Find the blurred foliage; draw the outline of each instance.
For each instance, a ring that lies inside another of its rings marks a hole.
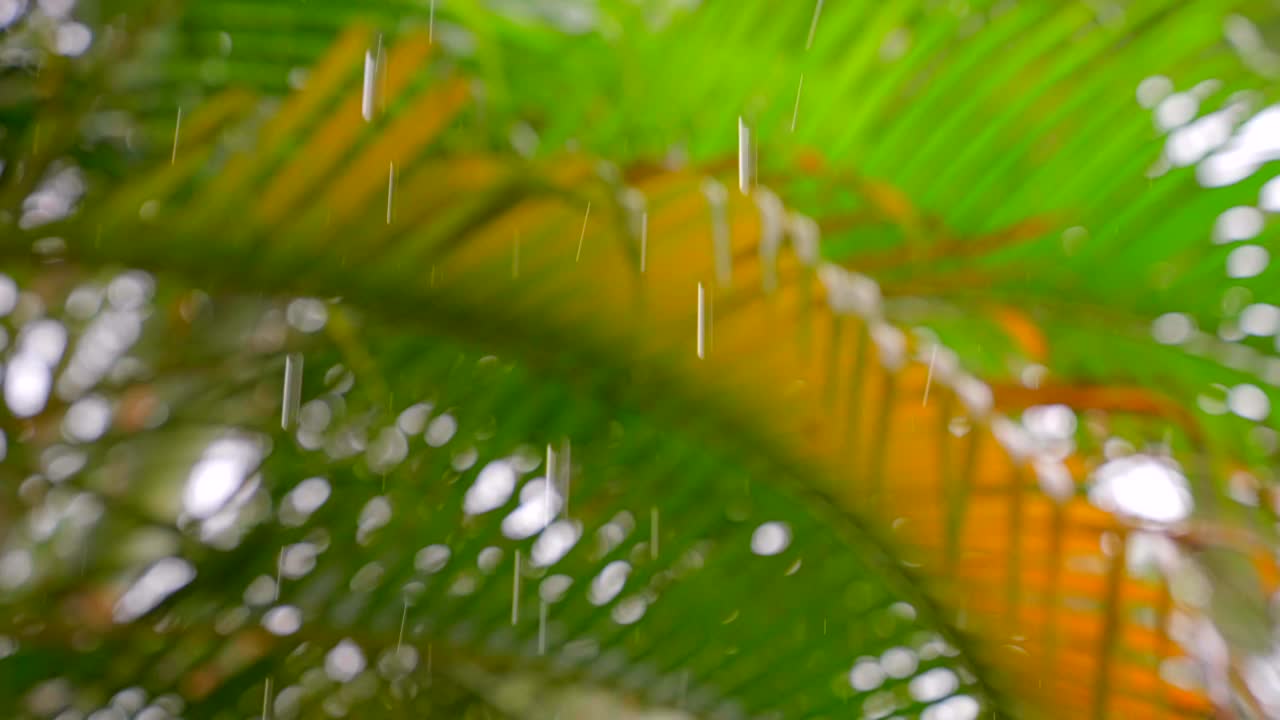
[[[0,455],[0,704],[18,717],[847,717],[1266,717],[1280,715],[1280,671],[1273,616],[1280,325],[1270,214],[1279,212],[1276,5],[1242,1],[768,3],[608,0],[335,2],[0,0],[0,349],[4,351]]]

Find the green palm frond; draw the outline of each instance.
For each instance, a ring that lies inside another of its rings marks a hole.
[[[1228,137],[1183,163],[1186,122],[1161,126],[1132,97],[1146,79],[1168,76],[1183,100],[1242,133],[1275,92],[1259,48],[1243,48],[1222,27],[1243,21],[1264,39],[1277,18],[1268,3],[818,3],[820,8],[755,4],[549,4],[497,12],[462,3],[301,4],[222,2],[88,7],[100,39],[84,61],[47,61],[7,106],[1,186],[6,269],[22,288],[10,315],[6,391],[50,381],[34,411],[7,394],[1,560],[0,695],[31,715],[153,701],[174,716],[551,716],[574,709],[583,688],[602,688],[635,704],[718,717],[1174,717],[1266,704],[1248,665],[1269,649],[1267,595],[1277,582],[1271,534],[1276,364],[1271,338],[1239,331],[1243,309],[1275,302],[1266,267],[1247,279],[1223,269],[1243,240],[1270,247],[1267,228],[1215,245],[1213,223],[1232,207],[1257,205],[1266,173],[1223,183],[1210,164]],[[1188,482],[1186,508],[1157,523],[1098,507],[1117,466],[1165,474],[1175,458]],[[739,116],[759,142],[757,183],[740,193],[733,165]],[[49,210],[31,198],[84,185],[74,213]],[[1070,425],[1053,438],[1035,435],[1035,411]],[[1223,660],[1200,655],[1205,631],[1227,639]],[[35,14],[10,37],[39,37]],[[106,412],[102,435],[77,429]]]

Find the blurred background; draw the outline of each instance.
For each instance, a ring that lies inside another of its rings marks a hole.
[[[773,718],[1280,718],[1277,492],[1280,312],[1272,219],[1280,210],[1280,5],[1270,0],[734,0],[0,0],[0,716],[65,720],[200,718]]]

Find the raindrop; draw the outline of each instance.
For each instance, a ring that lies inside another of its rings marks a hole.
[[[341,395],[347,392],[353,387],[355,380],[354,374],[342,364],[336,364],[327,370],[323,379],[324,385],[337,395]]]
[[[4,29],[18,19],[22,14],[26,7],[26,0],[0,0],[0,29]]]
[[[1264,222],[1264,217],[1261,211],[1256,208],[1248,206],[1238,206],[1229,209],[1220,214],[1215,222],[1213,230],[1213,238],[1215,243],[1222,244],[1251,239],[1262,233]]]
[[[850,671],[849,680],[851,687],[860,692],[868,692],[874,690],[882,685],[885,679],[884,671],[875,659],[865,658],[858,661]]]
[[[457,422],[452,415],[446,413],[435,418],[428,424],[424,438],[427,444],[432,447],[440,447],[449,442],[457,431]]]
[[[63,419],[63,431],[70,439],[81,442],[91,442],[102,436],[108,428],[111,418],[111,408],[107,400],[99,395],[89,395],[73,403],[68,409]]]
[[[59,24],[56,32],[54,45],[57,53],[67,57],[79,56],[87,50],[92,40],[92,32],[85,24],[75,22]]]
[[[415,555],[415,568],[421,572],[428,573],[436,573],[443,569],[449,560],[452,551],[446,546],[439,543],[425,547]]]
[[[1194,323],[1190,316],[1184,313],[1171,312],[1160,315],[1153,321],[1152,330],[1153,337],[1160,343],[1168,345],[1181,344],[1189,340],[1195,328]]]
[[[781,522],[774,521],[764,523],[754,530],[751,540],[751,548],[753,553],[763,556],[771,556],[784,552],[791,542],[791,533],[788,525]]]
[[[1269,253],[1265,248],[1255,245],[1243,245],[1235,248],[1228,256],[1226,262],[1226,271],[1229,278],[1248,278],[1257,276],[1265,270],[1269,262]]]
[[[752,130],[739,115],[738,122],[738,176],[740,193],[748,194],[754,173],[754,157],[752,151]]]
[[[366,457],[373,472],[384,473],[406,458],[408,451],[408,443],[406,438],[396,427],[387,427],[382,429],[368,448]]]
[[[558,602],[563,598],[573,583],[573,579],[570,576],[562,574],[556,574],[548,577],[543,580],[539,587],[539,596],[543,603],[552,604]]]
[[[588,599],[593,605],[601,606],[609,602],[620,593],[631,570],[631,566],[624,561],[613,561],[607,565],[602,570],[592,581],[588,594]]]
[[[621,600],[612,610],[611,615],[614,621],[621,625],[631,625],[640,620],[644,616],[648,604],[642,596],[634,595]]]
[[[1149,109],[1155,108],[1158,104],[1173,92],[1173,83],[1168,77],[1156,75],[1148,77],[1141,81],[1137,87],[1136,94],[1138,103],[1143,107]]]
[[[494,545],[481,550],[477,557],[477,565],[484,573],[492,573],[497,567],[501,561],[503,554],[502,550]]]
[[[408,435],[415,435],[424,431],[426,423],[432,409],[432,405],[425,403],[417,403],[407,408],[401,412],[397,419],[397,427],[404,433]]]
[[[103,294],[98,288],[86,285],[77,287],[69,293],[64,305],[68,315],[79,320],[89,320],[100,310],[103,298]]]
[[[70,12],[74,6],[76,0],[38,0],[38,5],[40,9],[47,17],[57,19],[65,18]]]
[[[481,470],[472,486],[468,489],[464,499],[463,508],[468,515],[478,515],[501,507],[509,500],[514,491],[516,482],[516,472],[506,460],[497,460],[489,463]]]
[[[1094,483],[1089,493],[1091,501],[1103,509],[1118,512],[1153,522],[1176,522],[1186,518],[1192,510],[1192,501],[1185,478],[1170,461],[1143,455],[1130,455],[1109,460],[1095,471]]]
[[[353,576],[349,584],[349,588],[354,592],[365,593],[370,592],[376,588],[380,583],[385,572],[383,566],[379,563],[375,561],[367,564],[358,570]]]
[[[478,579],[476,574],[472,572],[463,572],[457,576],[448,591],[450,595],[459,596],[466,596],[470,595],[476,591],[479,585]]]
[[[328,319],[328,313],[325,303],[320,300],[312,298],[298,298],[291,301],[286,310],[286,319],[289,325],[303,333],[316,333],[324,327]]]
[[[318,433],[326,429],[332,419],[333,413],[328,403],[321,399],[315,399],[303,405],[299,411],[298,423],[301,428],[309,432]]]
[[[403,677],[415,669],[419,661],[418,652],[414,647],[398,645],[395,649],[384,652],[379,662],[379,671],[386,677],[390,678]]]
[[[994,401],[993,395],[990,386],[981,380],[970,375],[961,375],[954,380],[953,390],[971,415],[981,418],[991,411]]]
[[[244,479],[259,460],[259,451],[255,444],[245,438],[224,438],[210,444],[199,461],[194,466],[187,481],[183,497],[183,505],[187,513],[199,519],[209,518],[224,506],[241,486]]]
[[[154,282],[148,274],[140,271],[129,271],[118,276],[111,281],[107,288],[107,297],[110,304],[118,310],[138,310],[149,300],[154,291]]]
[[[477,448],[472,446],[454,452],[450,462],[450,466],[459,473],[464,472],[474,466],[477,461],[479,456]]]
[[[119,691],[110,701],[112,706],[120,711],[131,715],[139,712],[146,703],[147,694],[141,687],[132,687]]]
[[[283,576],[292,579],[303,577],[314,569],[318,552],[317,548],[313,543],[304,542],[286,546],[282,551],[280,558],[280,571]]]
[[[11,278],[4,274],[0,274],[0,316],[6,316],[16,307],[19,294],[17,285]]]
[[[1276,334],[1280,329],[1280,308],[1274,305],[1259,303],[1255,303],[1244,308],[1239,319],[1239,327],[1249,335],[1260,336],[1268,336]]]
[[[32,576],[34,569],[34,565],[30,551],[23,549],[14,549],[0,556],[0,588],[10,590],[23,586]]]
[[[131,622],[148,612],[161,603],[167,597],[192,581],[196,575],[195,568],[185,560],[177,557],[167,557],[156,562],[127,590],[121,595],[114,608],[113,615],[116,622],[121,623]]]
[[[1242,384],[1234,387],[1229,391],[1227,399],[1228,408],[1237,415],[1243,418],[1260,422],[1266,419],[1270,411],[1268,395],[1255,385],[1247,384]]]
[[[52,383],[52,375],[48,366],[37,356],[32,353],[22,353],[13,357],[6,371],[4,385],[5,402],[15,416],[20,418],[31,417],[39,413],[44,409]]]
[[[977,720],[981,711],[981,707],[977,700],[967,695],[955,695],[925,709],[921,716],[921,720]]]
[[[301,625],[301,613],[299,609],[291,605],[282,605],[270,609],[262,618],[262,626],[273,634],[279,636],[287,636],[297,632]]]
[[[344,683],[349,682],[365,669],[366,661],[364,655],[360,648],[351,639],[345,639],[340,642],[326,654],[324,666],[326,674],[335,681]]]
[[[30,692],[27,699],[29,709],[36,714],[45,717],[53,716],[57,711],[69,705],[73,700],[73,689],[70,683],[64,678],[56,678],[40,683]]]
[[[531,553],[533,564],[538,567],[547,567],[559,561],[570,551],[581,537],[581,528],[577,523],[566,520],[560,520],[555,522],[543,531],[533,546]]]
[[[1063,231],[1062,236],[1062,242],[1064,249],[1068,254],[1072,254],[1079,249],[1090,236],[1087,228],[1080,226],[1072,226]]]
[[[898,647],[889,649],[881,656],[880,663],[887,675],[894,678],[905,678],[914,673],[918,665],[918,660],[915,652],[907,648]]]
[[[1259,207],[1263,210],[1273,213],[1280,212],[1280,177],[1275,177],[1265,183],[1260,190],[1260,194]]]
[[[1070,471],[1059,461],[1037,461],[1034,466],[1040,488],[1045,494],[1059,502],[1064,502],[1072,497],[1075,493],[1075,483]]]
[[[251,606],[259,606],[271,603],[278,594],[275,582],[272,578],[265,575],[260,575],[252,581],[246,589],[243,596],[245,604]]]
[[[18,337],[17,349],[19,353],[29,353],[51,367],[55,366],[59,361],[67,345],[67,331],[63,325],[53,320],[44,319],[31,322],[23,327]]]
[[[358,530],[361,535],[366,535],[383,527],[390,521],[392,514],[392,507],[388,499],[384,496],[376,496],[368,501],[362,509],[358,519]]]
[[[1169,131],[1189,123],[1196,115],[1199,108],[1199,102],[1196,97],[1188,93],[1176,93],[1159,102],[1154,111],[1156,124],[1161,130]]]
[[[885,323],[875,323],[868,332],[877,349],[881,363],[887,370],[895,370],[902,367],[906,359],[907,349],[907,343],[905,335],[898,327]]]
[[[1038,389],[1048,373],[1048,369],[1044,366],[1036,363],[1031,363],[1023,367],[1019,374],[1019,378],[1023,386],[1030,389]]]
[[[295,487],[287,496],[287,500],[295,510],[305,515],[310,515],[326,502],[330,495],[330,485],[323,477],[313,477],[304,480]]]
[[[1075,413],[1069,406],[1059,404],[1028,407],[1023,414],[1023,423],[1032,434],[1038,437],[1048,439],[1061,439],[1070,438],[1075,434],[1077,422]]]

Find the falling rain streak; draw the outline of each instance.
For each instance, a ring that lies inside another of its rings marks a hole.
[[[589,201],[587,204],[579,241],[575,258],[575,262],[578,262],[580,259],[591,207],[591,203]]]
[[[752,149],[752,133],[751,129],[740,116],[738,120],[738,127],[739,151],[738,155],[739,165],[739,190],[744,194],[748,193],[754,173],[754,155]]]
[[[286,356],[281,423],[283,429],[287,431],[292,429],[296,422],[298,416],[300,403],[303,367],[303,356],[299,353],[291,353]]]
[[[557,454],[550,442],[547,446],[546,458],[545,479],[546,486],[549,486],[556,481],[557,471]]]
[[[394,162],[389,163],[388,184],[386,215],[386,223],[390,226],[392,219],[393,197],[395,173]]]
[[[277,554],[276,574],[273,597],[273,603],[278,603],[281,590],[281,583],[284,555],[284,548],[282,546]]]
[[[543,485],[544,494],[543,503],[544,514],[542,527],[547,528],[551,523],[551,494],[552,480],[548,472],[548,476]]]
[[[179,141],[179,137],[182,115],[182,109],[180,105],[177,110],[173,143],[171,155],[171,165],[176,162],[176,157]]]
[[[929,394],[937,351],[937,345],[935,344],[932,348],[922,403],[922,406],[928,405],[927,404]]]
[[[701,359],[705,358],[706,320],[706,305],[705,292],[702,283],[698,283],[697,288],[697,324],[696,347],[697,356]]]
[[[399,658],[399,654],[402,646],[404,631],[407,618],[408,602],[406,599],[403,606],[402,617],[399,629],[396,649],[397,659]]]
[[[434,27],[435,5],[435,0],[431,0],[429,8],[429,17],[428,40],[431,45],[434,41]]]
[[[520,551],[516,550],[514,554],[513,579],[513,586],[512,609],[511,622],[513,626],[518,623],[519,611],[520,562],[521,558]]]
[[[365,52],[361,113],[365,121],[371,121],[373,115],[377,65],[374,53],[370,51]]]
[[[272,693],[272,678],[268,677],[265,681],[264,686],[264,699],[262,716],[263,720],[268,720],[271,716],[270,709],[270,705]]]
[[[520,245],[520,238],[519,234],[516,234],[513,239],[513,248],[512,275],[513,279],[519,277]]]
[[[640,266],[640,272],[643,273],[646,271],[647,256],[647,212],[641,214],[641,227]]]
[[[795,102],[790,127],[790,132],[794,133],[796,126],[799,106],[804,77],[802,73],[799,80]]]
[[[728,193],[722,184],[713,179],[707,179],[701,187],[710,207],[715,275],[718,286],[727,287],[731,284],[733,262],[728,215]]]
[[[817,0],[806,44],[806,50],[810,49],[813,43],[823,4],[823,0]]]

